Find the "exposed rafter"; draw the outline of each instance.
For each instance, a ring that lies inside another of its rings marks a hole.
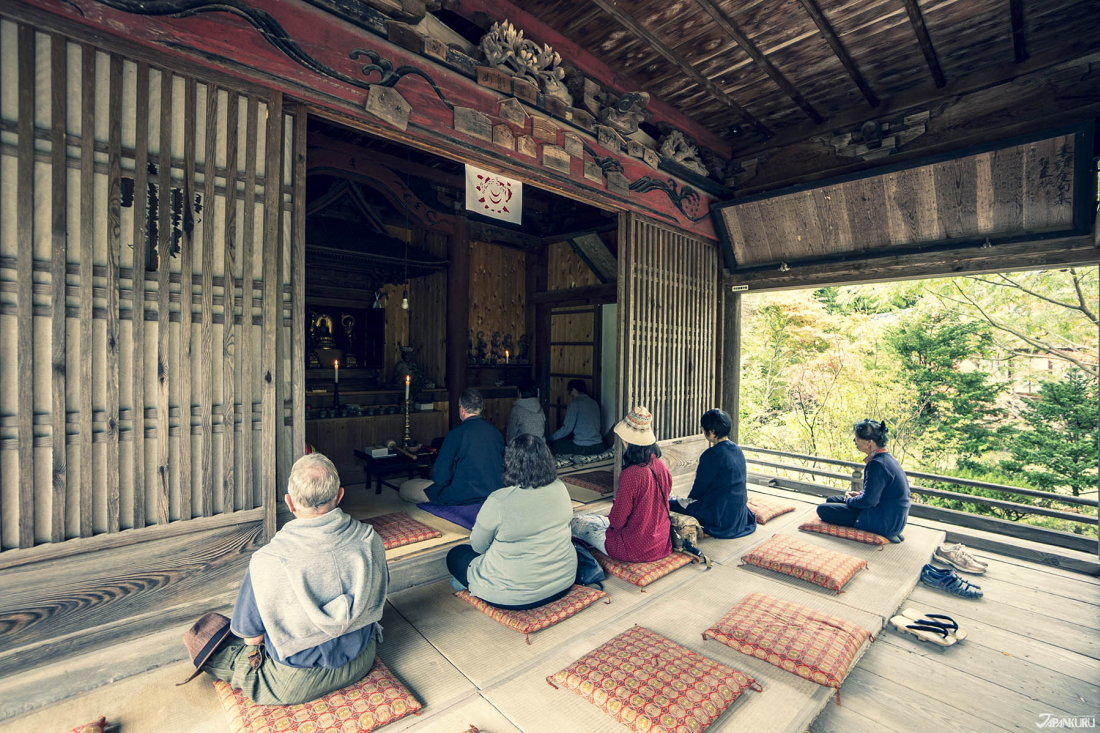
[[[1020,63],[1028,58],[1025,41],[1023,0],[1009,0],[1013,42],[1014,50],[1014,55],[1016,63]]]
[[[709,0],[694,0],[712,18],[717,26],[740,46],[754,61],[806,115],[819,124],[825,120],[822,116],[744,33],[736,22]]]
[[[845,47],[844,47],[832,26],[815,0],[798,0],[813,21],[870,106],[876,108],[879,104],[879,99],[869,85]]]
[[[917,0],[902,0],[905,7],[919,44],[925,57],[936,86],[940,89],[946,85],[946,81],[920,9]]]
[[[610,0],[592,0],[592,2],[614,18],[618,23],[651,46],[654,50],[671,63],[680,68],[685,75],[704,88],[713,96],[738,113],[744,123],[750,124],[762,135],[767,138],[774,134],[768,127],[741,106],[683,57],[658,38],[641,24],[638,20]]]

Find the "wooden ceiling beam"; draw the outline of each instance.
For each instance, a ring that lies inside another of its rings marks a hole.
[[[1013,42],[1015,59],[1016,63],[1020,63],[1024,61],[1028,58],[1025,41],[1023,3],[1023,0],[1009,0]]]
[[[804,10],[814,22],[816,26],[868,103],[873,108],[879,105],[879,99],[859,70],[854,61],[842,43],[818,4],[816,0],[799,0]],[[1011,0],[1016,3],[1021,0]]]
[[[736,149],[733,157],[738,159],[751,156],[763,151],[803,141],[815,136],[822,135],[857,126],[866,121],[921,108],[941,100],[972,93],[1004,84],[1018,78],[1095,53],[1087,42],[1055,49],[1040,56],[1031,57],[1022,64],[993,66],[963,77],[955,78],[944,89],[936,89],[930,82],[893,97],[886,98],[872,117],[866,110],[854,109],[839,113],[821,125],[803,124],[783,130],[766,143],[749,145]]]
[[[746,35],[737,23],[709,0],[694,0],[700,6],[723,32],[737,43],[754,61],[806,115],[819,125],[825,118],[817,111]]]
[[[625,11],[612,0],[591,0],[626,29],[647,43],[658,53],[668,61],[679,68],[688,77],[705,89],[713,96],[737,112],[745,124],[751,125],[760,134],[766,138],[774,136],[773,131],[734,100],[679,54],[645,28],[636,18]]]
[[[947,84],[935,50],[919,7],[916,0],[902,0],[905,7],[918,42],[925,57],[935,84],[937,88],[943,88]]]

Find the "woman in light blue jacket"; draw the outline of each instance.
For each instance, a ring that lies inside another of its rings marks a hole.
[[[534,608],[561,598],[569,592],[576,578],[577,558],[571,538],[572,503],[564,484],[557,478],[553,456],[542,439],[531,435],[520,435],[509,444],[504,455],[504,488],[494,491],[484,502],[470,536],[470,544],[453,547],[447,555],[447,566],[457,585],[468,589],[470,593],[496,607],[513,610]]]

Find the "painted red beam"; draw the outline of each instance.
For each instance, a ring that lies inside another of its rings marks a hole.
[[[540,43],[548,44],[561,54],[564,62],[580,69],[590,78],[617,92],[640,91],[638,83],[614,71],[596,57],[530,13],[505,0],[461,0],[452,10],[472,21],[475,14],[479,12],[497,20],[507,19],[524,32],[525,37]],[[654,113],[654,121],[663,121],[680,130],[697,142],[727,159],[732,157],[730,145],[716,134],[686,116],[673,106],[658,97],[652,97],[647,109]]]
[[[276,89],[311,106],[311,112],[347,121],[363,130],[453,159],[496,170],[551,191],[614,211],[632,210],[713,240],[717,237],[708,211],[711,198],[689,188],[623,152],[611,154],[589,135],[578,133],[588,149],[582,157],[571,157],[568,173],[545,166],[542,142],[533,157],[454,129],[454,107],[466,107],[487,117],[493,125],[505,124],[498,107],[505,95],[298,0],[244,0],[199,2],[188,16],[176,18],[156,11],[173,7],[165,0],[22,0],[4,9],[17,20],[77,35],[82,27],[93,41],[132,57],[187,73],[199,67],[198,75],[231,86],[235,78],[242,84]],[[388,77],[387,85],[399,92],[412,108],[404,131],[365,111],[369,91]],[[635,187],[613,190],[606,181],[592,181],[584,176],[584,163],[595,156],[616,161],[623,181]],[[533,136],[532,119],[527,118],[514,134]],[[563,128],[554,135],[558,148],[564,147]]]

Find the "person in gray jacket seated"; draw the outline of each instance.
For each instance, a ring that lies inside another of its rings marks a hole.
[[[608,449],[601,434],[601,416],[599,404],[588,395],[585,382],[580,379],[574,379],[567,384],[567,394],[571,397],[562,426],[550,436],[548,444],[553,455],[596,455]]]
[[[498,608],[516,610],[534,608],[564,597],[570,590],[576,577],[577,555],[571,540],[572,503],[564,484],[557,478],[554,461],[544,441],[532,435],[520,435],[509,444],[504,455],[504,488],[498,489],[485,500],[470,534],[470,544],[457,546],[448,551],[446,563],[456,589],[468,589],[471,594]]]
[[[506,443],[510,443],[516,437],[526,434],[541,438],[545,438],[546,420],[538,395],[538,391],[534,381],[529,378],[525,378],[519,382],[517,389],[518,397],[514,403],[508,420],[506,432]]]
[[[265,705],[283,705],[307,702],[361,680],[373,667],[389,579],[383,541],[373,528],[337,508],[344,494],[336,468],[326,456],[314,452],[295,461],[288,480],[286,503],[295,518],[278,531],[269,543],[253,554],[241,586],[230,624],[231,633],[200,669],[242,691],[252,702]]]

